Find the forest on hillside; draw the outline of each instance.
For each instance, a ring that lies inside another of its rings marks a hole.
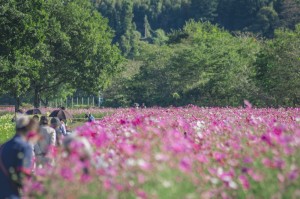
[[[110,106],[129,106],[135,102],[142,103],[152,106],[160,106],[197,104],[203,106],[240,106],[246,98],[258,106],[296,106],[300,104],[300,94],[298,88],[300,84],[300,43],[299,26],[295,26],[300,22],[300,5],[298,0],[176,0],[103,0],[96,3],[99,11],[109,19],[109,24],[115,32],[114,42],[118,43],[123,55],[130,60],[124,65],[125,71],[112,84],[105,92],[106,104]]]
[[[156,37],[161,37],[175,30],[182,29],[186,22],[191,19],[204,22],[208,21],[231,32],[250,32],[258,36],[268,38],[273,38],[275,29],[280,28],[285,28],[294,29],[296,24],[300,22],[300,6],[298,0],[96,0],[96,5],[102,14],[109,19],[109,24],[115,31],[115,41],[119,43],[124,54],[131,57],[137,53],[136,40],[147,40],[153,43]]]

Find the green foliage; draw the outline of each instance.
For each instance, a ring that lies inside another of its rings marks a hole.
[[[28,102],[33,99],[35,106],[39,106],[41,100],[46,106],[49,101],[71,95],[76,91],[88,94],[97,94],[99,90],[105,90],[105,106],[130,106],[135,102],[161,106],[195,104],[212,106],[241,105],[246,98],[258,105],[275,105],[294,106],[299,104],[299,93],[297,89],[299,82],[299,26],[295,27],[300,21],[300,3],[295,0],[260,0],[254,1],[222,0],[97,0],[92,3],[88,0],[63,1],[59,0],[36,0],[20,3],[14,0],[0,0],[0,93],[15,98],[18,107],[24,99]],[[130,60],[122,65],[121,53]],[[281,29],[274,31],[281,27],[288,28],[292,30]],[[272,40],[263,41],[264,37]],[[102,17],[99,11],[109,20]]]
[[[228,32],[209,23],[191,21],[180,31],[174,31],[169,37],[169,45],[155,45],[144,42],[140,43],[140,56],[134,58],[142,63],[137,73],[131,71],[132,76],[125,78],[121,76],[105,93],[111,93],[105,98],[110,101],[109,105],[120,106],[129,106],[136,102],[145,103],[149,106],[162,106],[195,104],[203,106],[239,106],[243,104],[244,98],[259,106],[294,106],[299,105],[299,54],[299,25],[295,31],[285,30],[276,30],[274,39],[264,42],[250,35],[241,33],[234,36]],[[131,67],[132,63],[126,66]]]
[[[266,42],[263,49],[260,54],[259,59],[257,63],[257,75],[258,83],[266,100],[267,105],[274,105],[295,106],[300,104],[300,93],[299,91],[300,81],[300,25],[299,24],[294,31],[278,29],[275,33],[275,38],[271,40]]]
[[[188,20],[192,19],[196,21],[208,21],[214,24],[218,24],[226,29],[230,31],[249,31],[269,38],[273,37],[275,28],[282,27],[294,28],[295,24],[300,22],[300,3],[296,0],[246,0],[242,1],[238,0],[158,0],[154,1],[144,0],[97,0],[96,5],[101,13],[110,20],[109,24],[116,32],[115,42],[119,43],[124,55],[131,58],[138,50],[133,53],[132,50],[137,48],[137,42],[140,38],[136,36],[137,32],[141,33],[148,41],[154,41],[148,38],[154,35],[151,29],[155,30],[160,29],[168,33],[172,30],[182,28]]]
[[[4,115],[0,116],[0,144],[2,144],[8,140],[8,139],[12,138],[15,133],[15,123],[11,122],[11,120],[13,117],[13,115],[9,114]]]
[[[1,87],[0,91],[3,93],[7,93],[17,99],[17,109],[20,104],[20,96],[26,93],[30,86],[30,79],[36,76],[36,70],[41,65],[40,61],[34,58],[34,49],[40,41],[44,41],[43,29],[44,23],[47,16],[44,11],[44,1],[40,0],[27,1],[22,3],[11,0],[1,0],[0,15],[0,59],[1,63],[0,68],[0,83]]]
[[[252,79],[255,74],[255,68],[252,66],[256,59],[256,55],[259,51],[260,45],[255,39],[246,36],[234,37],[227,32],[216,27],[208,23],[202,23],[191,21],[184,28],[183,33],[189,36],[178,44],[171,44],[167,46],[160,46],[145,44],[141,47],[143,50],[140,58],[143,62],[139,73],[128,83],[131,102],[144,102],[149,105],[159,105],[163,106],[172,105],[185,105],[191,103],[202,105],[221,106],[225,104],[240,105],[244,99],[250,99],[256,88]]]
[[[262,7],[259,11],[256,17],[256,22],[250,27],[248,28],[254,32],[271,37],[273,37],[273,34],[276,27],[279,21],[279,17],[276,11],[271,7]]]
[[[96,11],[88,0],[76,0],[67,2],[60,0],[51,0],[45,1],[41,0],[29,1],[32,3],[20,4],[12,0],[8,0],[1,8],[1,32],[8,33],[1,36],[0,45],[1,75],[0,79],[1,85],[1,90],[8,93],[16,98],[28,92],[33,93],[35,107],[39,106],[41,98],[47,101],[54,97],[58,96],[62,97],[72,93],[74,88],[84,90],[90,93],[96,93],[107,86],[112,78],[120,69],[119,64],[122,60],[117,46],[112,45],[113,34],[105,19]],[[23,19],[18,22],[14,23],[17,18]]]

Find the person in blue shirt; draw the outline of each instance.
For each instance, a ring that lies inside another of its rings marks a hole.
[[[89,113],[84,116],[88,119],[88,122],[94,122],[95,120],[94,115],[93,117],[91,113]]]
[[[38,130],[38,125],[37,120],[31,119],[27,116],[18,116],[16,119],[16,133],[14,137],[10,140],[0,146],[0,199],[20,199],[20,191],[22,188],[22,182],[24,178],[31,176],[32,166],[32,159],[33,153],[32,146],[29,140],[37,134]]]

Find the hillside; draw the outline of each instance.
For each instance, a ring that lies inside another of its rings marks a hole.
[[[297,0],[215,0],[97,0],[96,6],[101,13],[109,19],[109,24],[116,32],[115,42],[119,42],[122,50],[125,55],[130,55],[134,54],[134,39],[147,39],[154,37],[158,34],[156,30],[160,29],[169,34],[173,30],[181,29],[188,20],[192,19],[196,21],[208,21],[232,32],[240,31],[245,32],[251,32],[257,35],[269,38],[273,38],[275,29],[281,27],[293,29],[300,20],[300,6]],[[131,47],[126,46],[127,42],[131,44]]]

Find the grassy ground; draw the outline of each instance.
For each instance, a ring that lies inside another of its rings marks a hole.
[[[4,143],[5,142],[12,137],[15,133],[15,125],[11,120],[13,117],[14,116],[10,113],[0,114],[0,144]],[[85,114],[77,114],[79,115],[74,115],[74,120],[73,118],[72,122],[68,122],[68,128],[72,131],[76,129],[78,127],[83,125],[88,120],[85,118]],[[101,113],[97,114],[93,114],[97,121],[98,120],[102,119],[103,117],[107,115],[107,113]]]
[[[15,133],[15,125],[11,120],[13,116],[14,115],[8,114],[0,116],[0,144],[4,143],[6,141],[12,137]]]

